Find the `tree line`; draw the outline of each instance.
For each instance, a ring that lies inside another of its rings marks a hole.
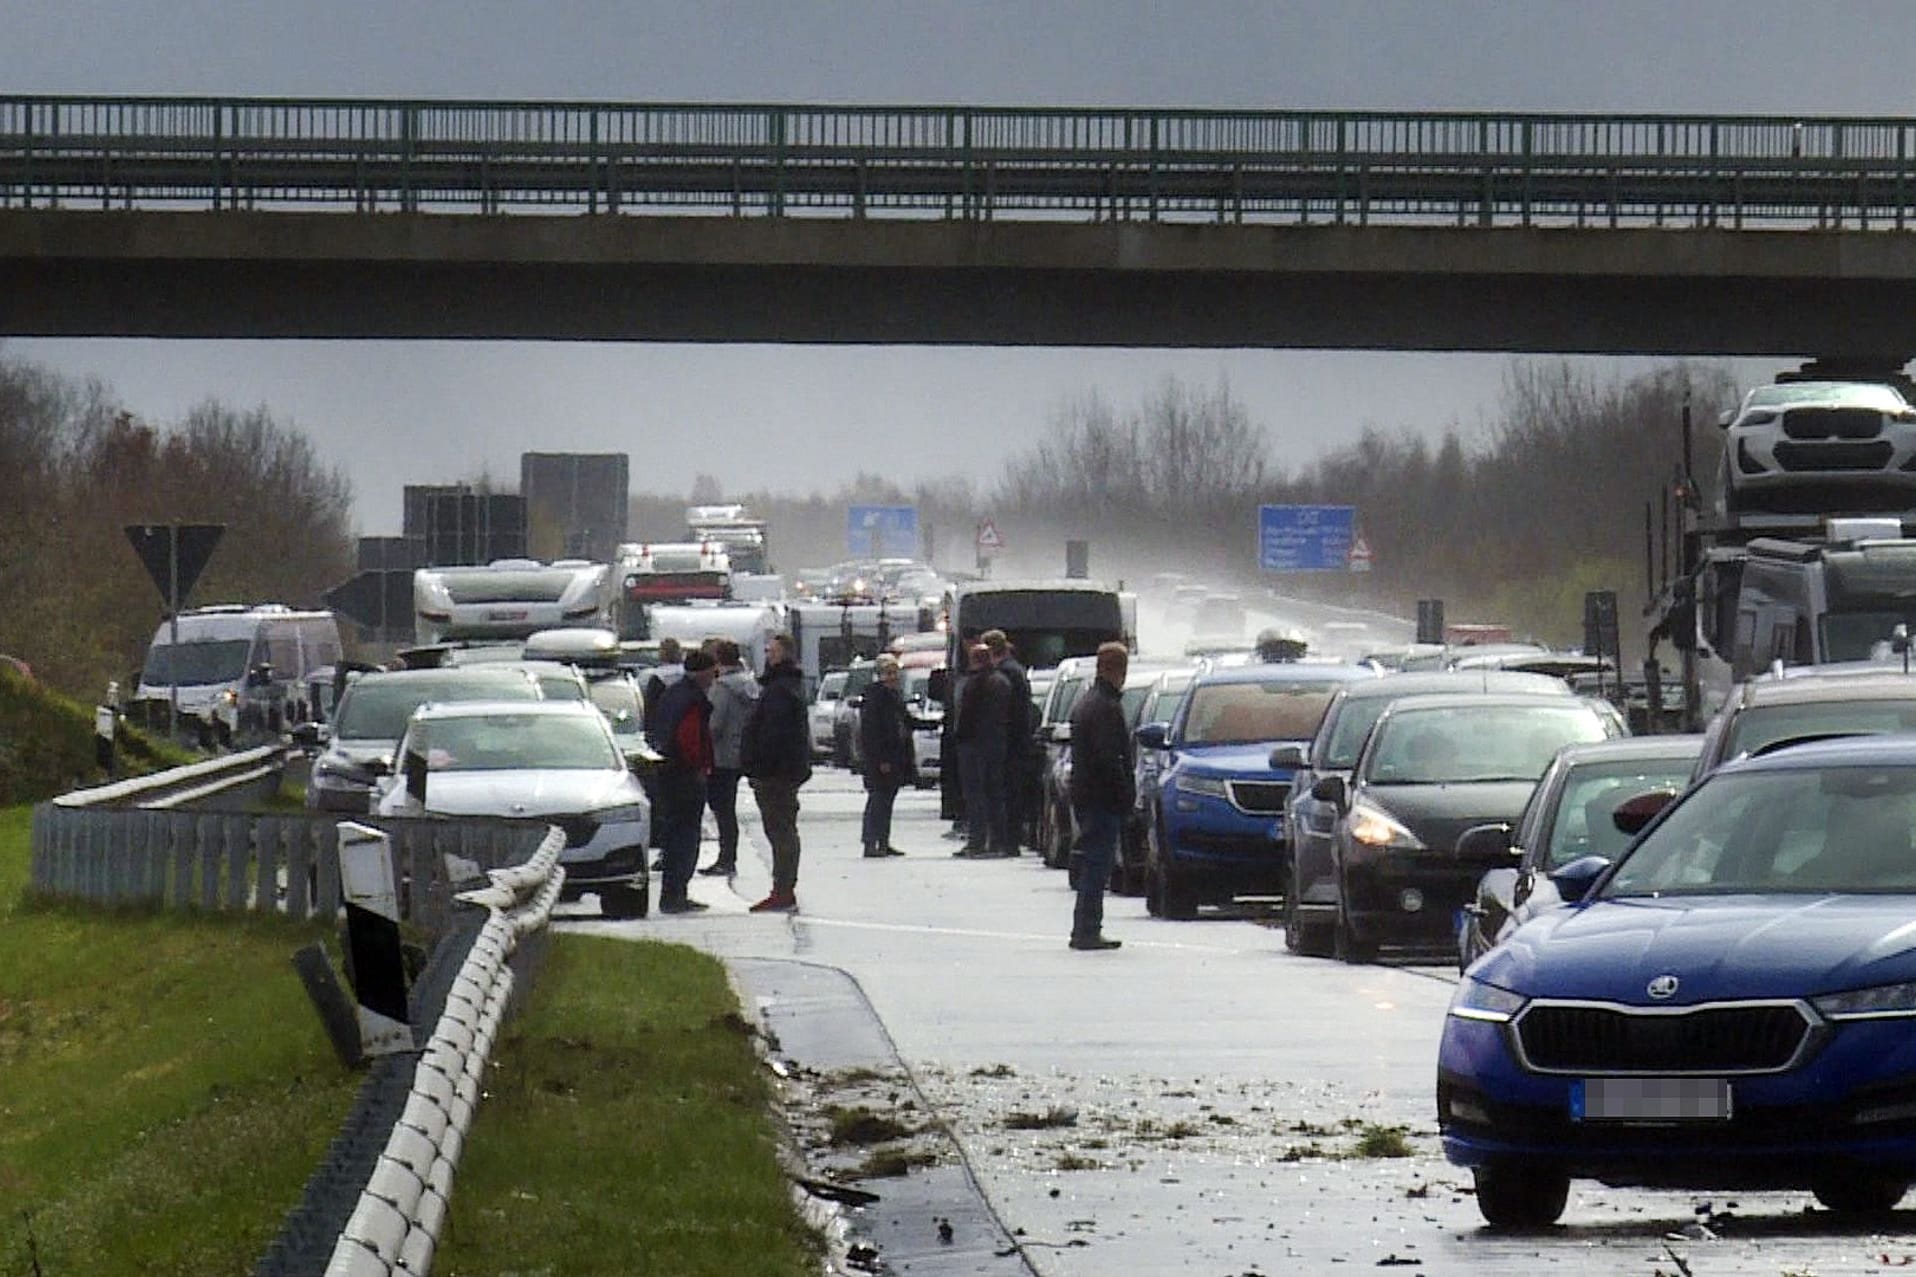
[[[107,681],[135,677],[147,643],[163,614],[162,599],[125,537],[123,524],[168,522],[221,523],[227,528],[188,603],[238,601],[318,606],[321,591],[345,578],[353,563],[352,487],[341,471],[323,462],[304,433],[262,407],[241,410],[208,398],[175,423],[157,426],[138,417],[98,382],[74,380],[24,360],[0,354],[0,622],[0,652],[24,660],[49,684],[89,700],[103,694]]]

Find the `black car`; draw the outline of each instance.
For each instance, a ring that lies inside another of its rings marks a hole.
[[[1391,674],[1377,680],[1352,682],[1339,688],[1309,748],[1283,747],[1288,763],[1299,768],[1287,799],[1285,818],[1293,849],[1291,881],[1285,896],[1285,940],[1290,951],[1328,957],[1332,950],[1332,931],[1337,909],[1337,889],[1330,845],[1339,814],[1336,804],[1312,796],[1312,785],[1329,775],[1348,779],[1370,729],[1389,704],[1406,696],[1445,693],[1515,693],[1572,695],[1571,688],[1563,680],[1539,674],[1481,670],[1465,673],[1437,671]]]
[[[1916,732],[1916,678],[1903,673],[1899,665],[1849,664],[1799,667],[1745,681],[1733,691],[1707,727],[1692,779],[1702,779],[1727,761],[1740,756],[1762,754],[1785,743],[1832,736]]]
[[[1543,694],[1454,694],[1403,698],[1388,705],[1371,730],[1349,778],[1325,777],[1313,785],[1317,797],[1339,808],[1332,849],[1338,904],[1333,924],[1333,951],[1344,962],[1369,961],[1385,943],[1451,948],[1457,916],[1473,896],[1478,879],[1501,858],[1469,855],[1459,845],[1459,837],[1474,826],[1515,821],[1556,752],[1566,745],[1608,739],[1615,723],[1580,698]]]
[[[1550,874],[1589,854],[1618,860],[1631,839],[1613,821],[1617,807],[1628,800],[1653,791],[1673,795],[1686,786],[1703,739],[1698,735],[1662,735],[1567,746],[1553,760],[1513,828],[1500,824],[1482,826],[1463,835],[1471,851],[1490,855],[1505,854],[1512,862],[1485,872],[1458,928],[1459,969],[1466,968],[1528,919],[1562,901]]]

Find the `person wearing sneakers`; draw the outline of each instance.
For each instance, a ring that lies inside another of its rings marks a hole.
[[[859,715],[859,725],[864,784],[867,792],[862,828],[863,855],[867,858],[897,857],[905,854],[890,845],[893,806],[899,789],[912,779],[915,761],[912,745],[912,723],[900,692],[901,668],[896,656],[881,653],[876,660],[876,677],[864,692]]]
[[[715,658],[703,650],[685,654],[683,676],[665,690],[658,707],[659,752],[663,758],[657,773],[657,802],[665,822],[661,914],[701,911],[706,906],[689,898],[688,884],[696,865],[708,779],[713,767],[713,745],[709,724],[712,708],[707,693],[717,675]]]
[[[767,668],[759,680],[760,694],[746,723],[741,744],[741,768],[750,783],[773,854],[772,892],[751,907],[752,912],[797,912],[795,889],[800,857],[800,842],[798,828],[799,790],[811,777],[811,744],[806,711],[803,673],[795,660],[796,645],[788,633],[773,636],[767,647]]]
[[[1124,819],[1134,806],[1132,743],[1122,704],[1122,690],[1128,668],[1128,651],[1122,643],[1106,642],[1097,650],[1094,681],[1080,698],[1071,715],[1071,756],[1070,797],[1080,832],[1083,854],[1070,945],[1077,950],[1112,950],[1122,942],[1102,936],[1103,899],[1113,870],[1118,836]]]
[[[759,690],[755,676],[742,665],[740,646],[731,639],[718,639],[710,646],[718,665],[718,675],[710,693],[713,709],[710,721],[714,750],[714,769],[708,785],[708,802],[717,826],[719,849],[714,863],[699,870],[700,875],[730,877],[736,870],[739,830],[736,807],[743,728]]]

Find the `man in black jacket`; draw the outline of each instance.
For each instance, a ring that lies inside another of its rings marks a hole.
[[[1035,726],[1029,678],[1003,630],[991,629],[981,635],[980,641],[987,647],[992,665],[1006,678],[1011,690],[1007,739],[1005,791],[1012,850],[1016,851],[1022,841],[1036,848],[1036,796],[1039,782],[1038,757],[1033,733]]]
[[[1017,854],[1010,832],[1005,784],[1012,693],[1009,682],[990,662],[988,648],[981,642],[970,648],[970,670],[959,692],[953,737],[957,744],[968,837],[966,847],[957,854],[974,858],[992,858]]]
[[[1119,941],[1102,937],[1103,900],[1112,872],[1121,824],[1135,802],[1132,744],[1122,705],[1122,690],[1128,667],[1128,651],[1122,643],[1108,642],[1098,648],[1094,680],[1072,711],[1070,797],[1080,831],[1080,845],[1083,852],[1070,947],[1079,950],[1108,950],[1120,947]]]
[[[864,782],[867,794],[862,827],[863,855],[869,859],[904,855],[890,845],[892,811],[898,790],[912,779],[915,761],[912,740],[913,724],[900,692],[901,668],[896,656],[881,653],[876,660],[876,677],[863,693],[859,714],[860,749]]]
[[[768,643],[766,672],[760,677],[761,693],[747,721],[741,745],[741,767],[750,782],[772,852],[773,880],[770,894],[750,908],[752,912],[797,912],[795,888],[800,856],[798,790],[811,776],[811,751],[801,670],[794,659],[795,645],[790,635],[778,634]]]

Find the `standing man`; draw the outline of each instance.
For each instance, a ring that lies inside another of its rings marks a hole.
[[[1106,642],[1097,650],[1094,680],[1072,712],[1070,797],[1081,834],[1080,842],[1084,857],[1080,872],[1070,947],[1077,950],[1113,950],[1122,942],[1102,936],[1103,901],[1112,874],[1119,830],[1135,802],[1132,744],[1123,710],[1122,690],[1128,667],[1128,651],[1122,643]]]
[[[664,739],[658,723],[658,713],[668,688],[683,678],[682,648],[677,639],[667,637],[661,641],[659,647],[660,663],[653,668],[643,685],[641,723],[644,734],[655,750],[664,753]],[[653,869],[662,871],[664,867],[662,850],[665,845],[667,826],[667,813],[661,803],[655,780],[642,776],[642,783],[653,806],[653,821],[650,840],[651,848],[661,849],[661,854],[654,859]]]
[[[912,778],[915,760],[912,744],[912,722],[900,692],[901,668],[896,657],[888,653],[876,657],[876,680],[865,689],[860,709],[859,726],[864,782],[867,793],[862,829],[863,855],[867,858],[895,857],[905,854],[890,845],[892,810],[898,790]]]
[[[707,907],[688,896],[688,883],[696,865],[703,811],[707,800],[707,780],[713,768],[713,745],[709,721],[713,709],[707,694],[717,675],[715,658],[705,651],[693,651],[684,657],[684,676],[667,688],[660,699],[656,718],[660,735],[656,746],[663,760],[658,770],[656,811],[665,823],[660,912],[671,914],[697,912]]]
[[[761,692],[745,727],[741,747],[741,767],[749,779],[773,853],[773,880],[770,894],[750,908],[752,912],[797,912],[795,889],[801,849],[798,828],[799,790],[811,776],[811,748],[806,716],[803,673],[795,660],[795,644],[789,634],[778,634],[768,642],[766,671],[759,680]]]
[[[1011,692],[1009,681],[990,664],[989,649],[981,642],[972,646],[969,655],[970,671],[960,695],[954,737],[958,743],[968,840],[960,855],[971,858],[997,858],[1017,855],[1011,840],[1005,787]]]
[[[1000,629],[986,630],[980,640],[988,648],[992,665],[1005,677],[1011,688],[1006,763],[1006,800],[1011,838],[1009,846],[1014,855],[1029,833],[1031,846],[1036,846],[1032,817],[1035,810],[1034,799],[1038,781],[1030,682],[1026,670],[1018,660],[1006,634]]]
[[[719,846],[716,862],[698,871],[705,876],[730,876],[735,873],[739,833],[736,804],[741,771],[740,754],[745,723],[760,691],[755,676],[743,667],[740,648],[734,640],[718,639],[712,648],[719,672],[710,694],[713,709],[710,721],[714,747],[714,769],[708,785],[708,802],[717,826]]]

